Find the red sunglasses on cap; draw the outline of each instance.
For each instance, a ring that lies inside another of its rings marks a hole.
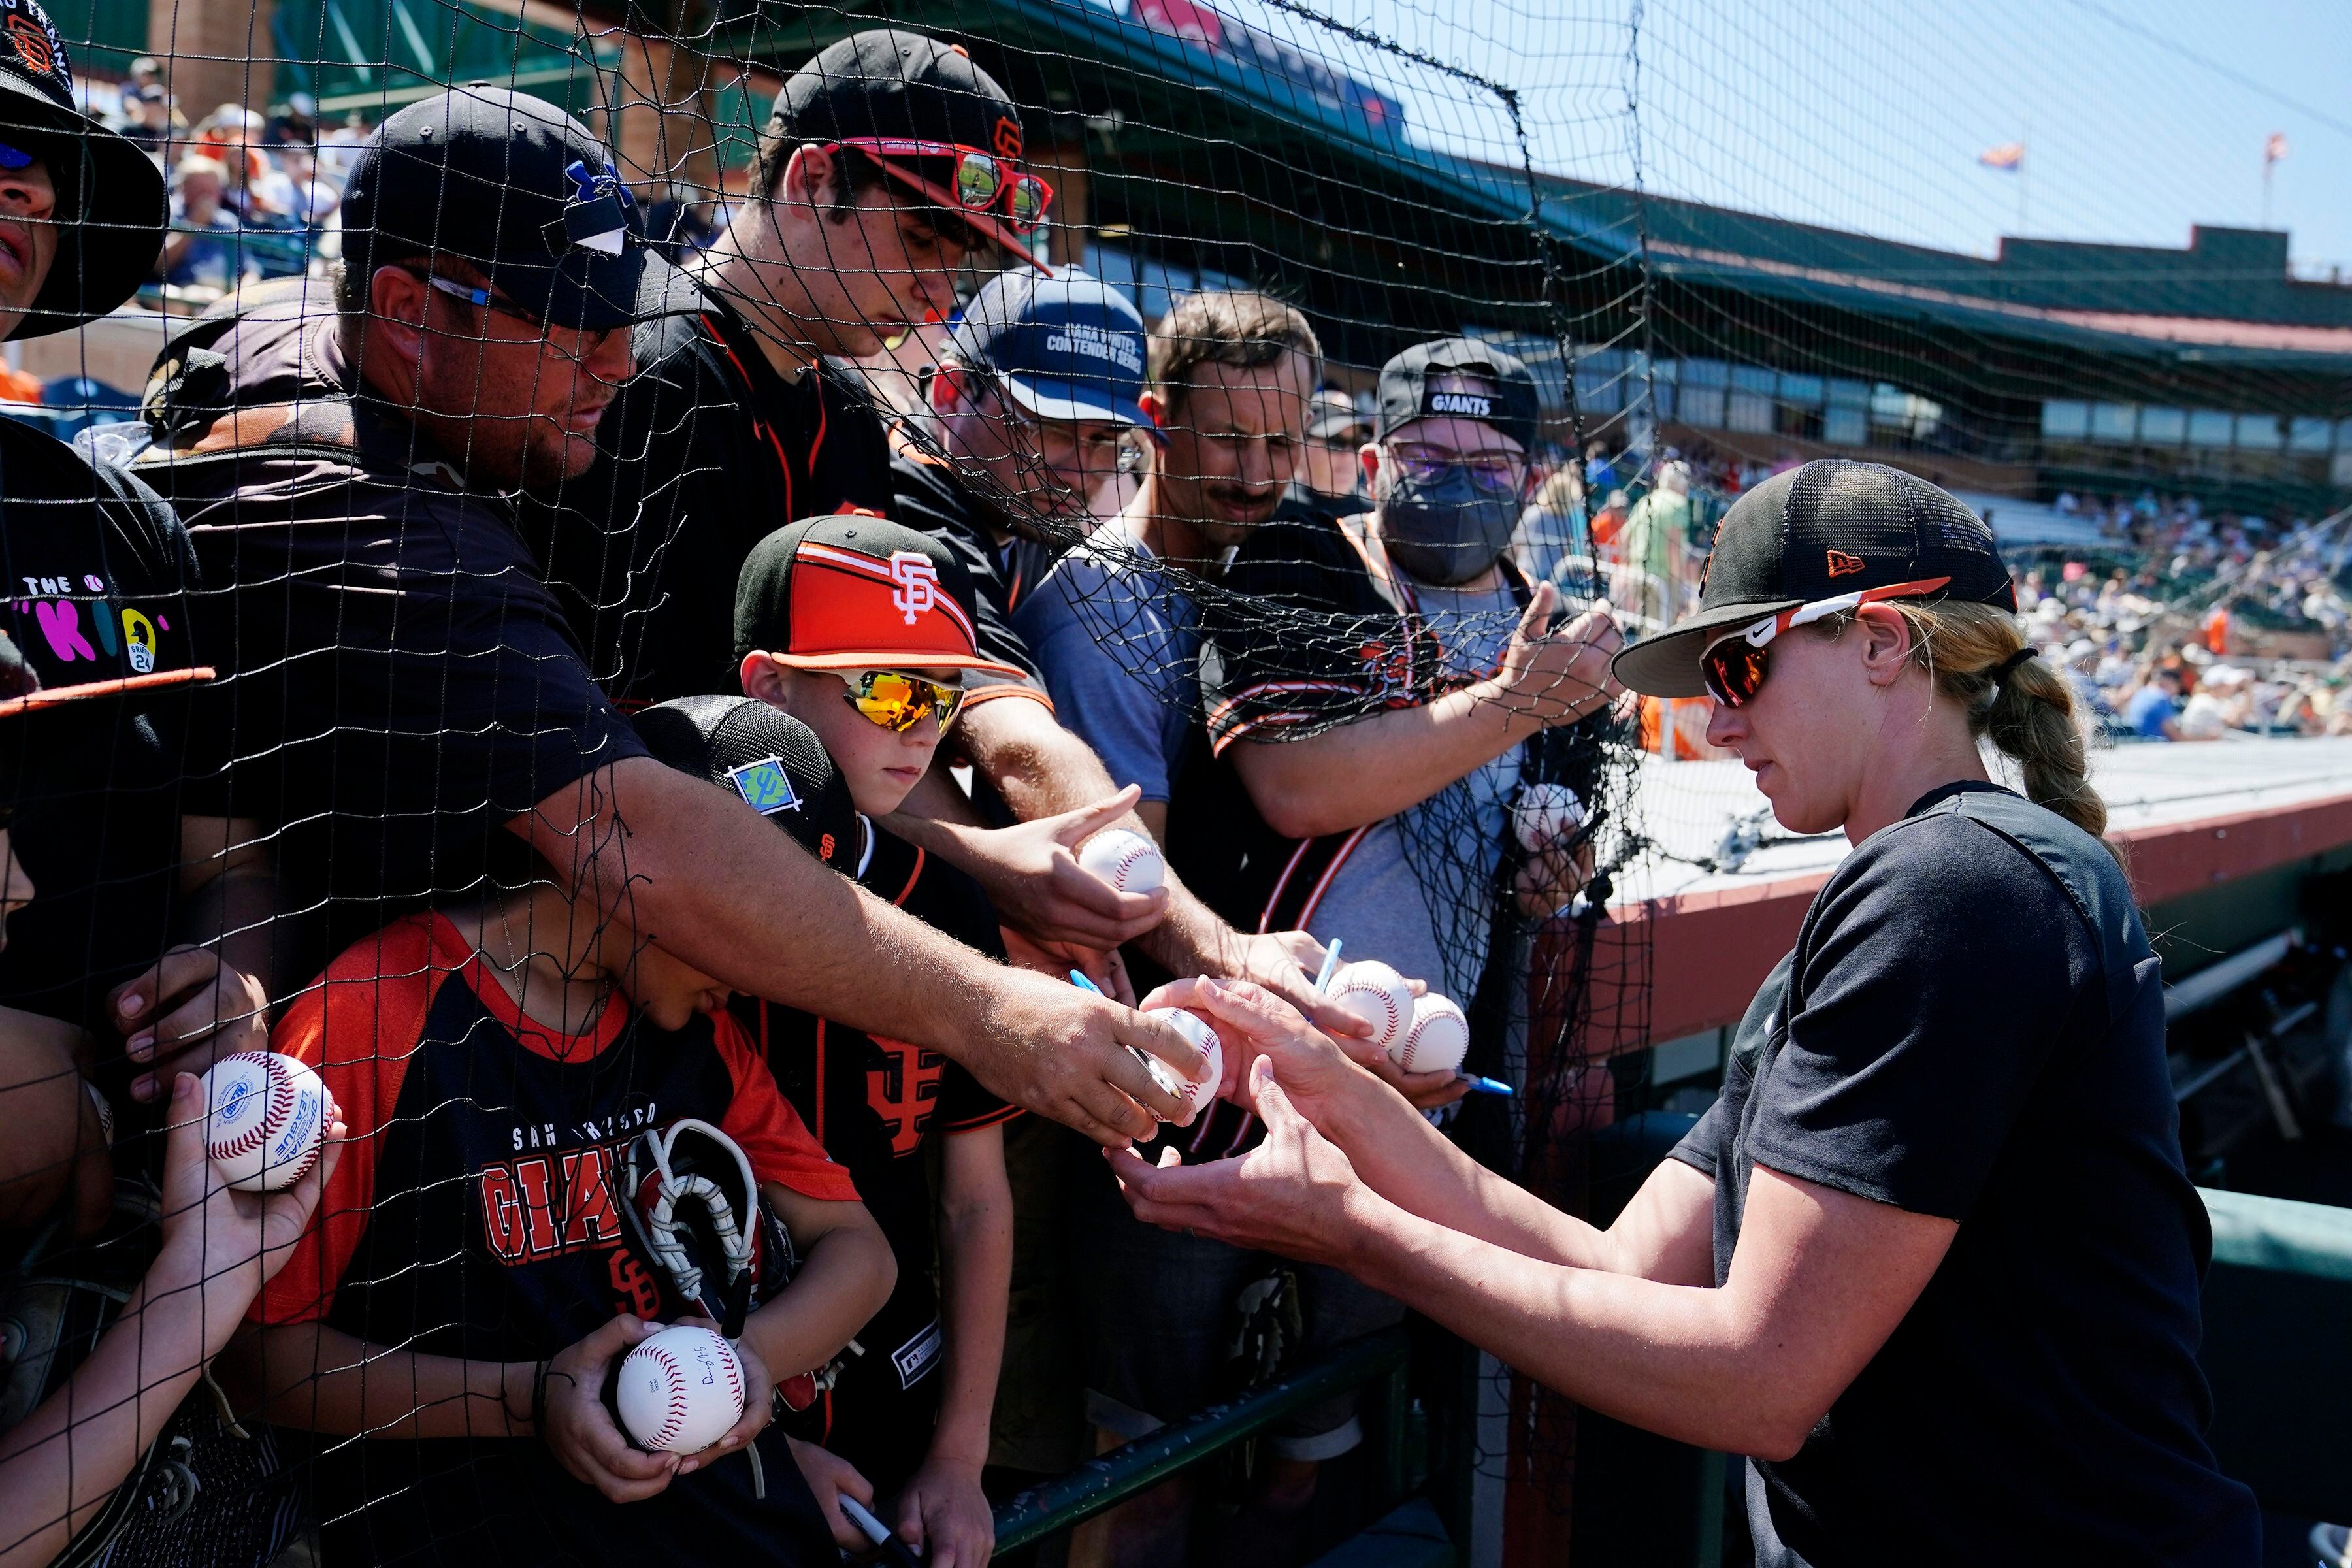
[[[1049,184],[984,150],[954,143],[907,138],[850,137],[827,145],[855,148],[883,161],[908,158],[954,159],[952,195],[958,207],[974,212],[994,212],[1013,232],[1026,237],[1041,226],[1054,194]]]
[[[1752,700],[1762,686],[1769,666],[1767,648],[1782,633],[1869,604],[1932,594],[1944,588],[1952,579],[1945,576],[1860,591],[1793,607],[1720,637],[1707,645],[1700,657],[1702,675],[1709,695],[1725,706],[1738,709]]]

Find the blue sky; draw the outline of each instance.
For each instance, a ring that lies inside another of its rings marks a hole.
[[[2255,226],[2262,216],[2263,140],[2284,132],[2291,153],[2273,171],[2272,226],[2290,229],[2297,268],[2352,267],[2352,5],[2272,0],[1641,0],[1639,78],[1627,62],[1635,0],[1308,0],[1313,9],[1520,89],[1538,163],[1563,173],[1615,183],[1630,179],[1637,147],[1649,189],[1982,255],[2017,229],[2040,237],[2181,247],[2193,222]],[[1507,121],[1480,91],[1326,37],[1283,13],[1244,0],[1233,8],[1403,97],[1417,135],[1456,149],[1507,156]],[[2020,139],[2029,143],[2025,175],[1996,174],[1975,163],[1983,149]],[[1639,136],[1626,103],[1639,82]]]

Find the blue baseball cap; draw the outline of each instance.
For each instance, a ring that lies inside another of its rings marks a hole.
[[[947,354],[961,363],[992,371],[1013,401],[1033,416],[1054,421],[1110,421],[1157,430],[1139,403],[1146,379],[1146,339],[1143,320],[1136,306],[1114,287],[1076,268],[1065,268],[1054,277],[1021,268],[997,276],[972,299],[948,341]]]

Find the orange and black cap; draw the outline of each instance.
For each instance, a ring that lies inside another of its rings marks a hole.
[[[1948,580],[1933,598],[1986,603],[2015,612],[2014,590],[1988,524],[1965,504],[1936,485],[1893,467],[1842,459],[1819,459],[1773,477],[1739,496],[1721,520],[1703,582],[1700,610],[1668,630],[1625,648],[1613,662],[1615,677],[1629,689],[1658,698],[1695,698],[1706,693],[1699,657],[1715,637],[1789,609],[1860,591],[1937,579]]]
[[[772,532],[752,549],[738,578],[734,629],[734,658],[760,650],[793,668],[814,669],[966,669],[1024,679],[1028,673],[979,652],[975,591],[967,569],[936,537],[867,512],[850,512],[805,520]]]

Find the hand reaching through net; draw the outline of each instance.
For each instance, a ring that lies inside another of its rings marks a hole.
[[[1560,604],[1558,587],[1548,582],[1538,584],[1506,650],[1496,678],[1506,702],[1552,725],[1571,723],[1594,710],[1620,689],[1609,665],[1624,642],[1622,631],[1606,605],[1590,610],[1555,629],[1551,621]]]

